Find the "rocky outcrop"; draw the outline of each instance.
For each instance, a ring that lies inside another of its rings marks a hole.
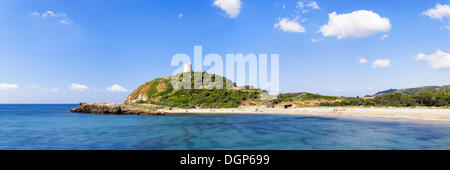
[[[165,113],[150,109],[123,104],[118,104],[98,103],[80,103],[80,105],[76,108],[72,109],[71,112],[84,113],[105,114],[111,114],[130,115],[164,115]]]

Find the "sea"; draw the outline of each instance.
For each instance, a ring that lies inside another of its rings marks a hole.
[[[106,115],[70,113],[69,110],[78,106],[73,104],[37,105],[16,105],[2,104],[0,108],[0,150],[446,150],[450,149],[450,123],[417,121],[357,118],[329,117],[300,116],[269,114],[260,115],[232,114],[182,114],[159,116]]]

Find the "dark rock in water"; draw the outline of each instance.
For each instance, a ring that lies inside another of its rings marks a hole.
[[[105,114],[112,114],[131,115],[164,115],[165,113],[149,109],[122,104],[118,104],[98,103],[80,103],[80,105],[76,108],[72,109],[70,112],[84,113]]]

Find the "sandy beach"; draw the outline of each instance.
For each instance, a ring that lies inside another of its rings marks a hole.
[[[277,108],[251,107],[240,107],[242,108],[230,109],[185,109],[163,110],[159,110],[168,114],[173,113],[180,113],[203,114],[207,113],[210,114],[273,114],[294,115],[317,116],[338,116],[349,117],[372,118],[400,119],[407,120],[432,121],[450,122],[450,109],[446,108],[402,108],[388,107],[384,108],[368,107],[318,107],[296,108],[289,109]]]

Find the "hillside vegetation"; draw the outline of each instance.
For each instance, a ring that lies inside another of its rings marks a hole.
[[[389,106],[402,107],[423,106],[450,107],[450,86],[430,86],[398,90],[392,89],[377,93],[373,96],[367,98],[326,96],[309,93],[290,93],[280,94],[273,100],[261,100],[261,96],[268,92],[257,89],[253,89],[248,86],[242,87],[237,87],[235,83],[224,77],[204,72],[194,72],[192,73],[182,73],[175,75],[182,82],[174,84],[171,83],[172,76],[155,79],[142,85],[131,94],[127,98],[124,103],[129,104],[144,104],[152,106],[175,108],[235,108],[241,106],[279,106],[292,105],[292,107],[323,106]],[[211,78],[212,82],[202,84],[202,78]],[[228,89],[221,89],[213,88],[221,82],[223,88],[228,87]],[[185,82],[190,84],[190,89],[181,88]],[[195,82],[202,85],[198,88],[194,89]],[[187,80],[183,79],[184,74],[191,78]],[[221,79],[223,81],[215,81]]]
[[[264,91],[256,89],[249,89],[249,87],[238,88],[232,81],[221,76],[204,72],[195,72],[190,75],[190,81],[183,81],[180,83],[174,85],[181,87],[183,83],[188,83],[191,85],[191,89],[175,88],[171,82],[172,77],[160,78],[153,80],[142,85],[137,89],[126,99],[125,103],[145,103],[168,107],[181,108],[235,108],[240,106],[244,102],[252,100],[258,100]],[[213,83],[209,84],[203,84],[200,89],[194,89],[195,82],[201,82],[201,79],[195,79],[196,75],[199,77],[210,77]],[[214,83],[216,79],[222,79],[222,86],[225,89],[219,89],[213,88],[215,84]],[[183,72],[179,75],[175,75],[183,79]],[[225,87],[232,87],[226,90]]]
[[[380,95],[376,95],[375,97],[370,99],[352,98],[348,97],[342,98],[342,101],[336,102],[326,102],[320,103],[320,106],[391,106],[402,107],[421,106],[425,106],[446,107],[450,106],[450,91],[449,86],[445,86],[441,87],[432,87],[416,88],[400,90],[390,93],[385,93]]]

